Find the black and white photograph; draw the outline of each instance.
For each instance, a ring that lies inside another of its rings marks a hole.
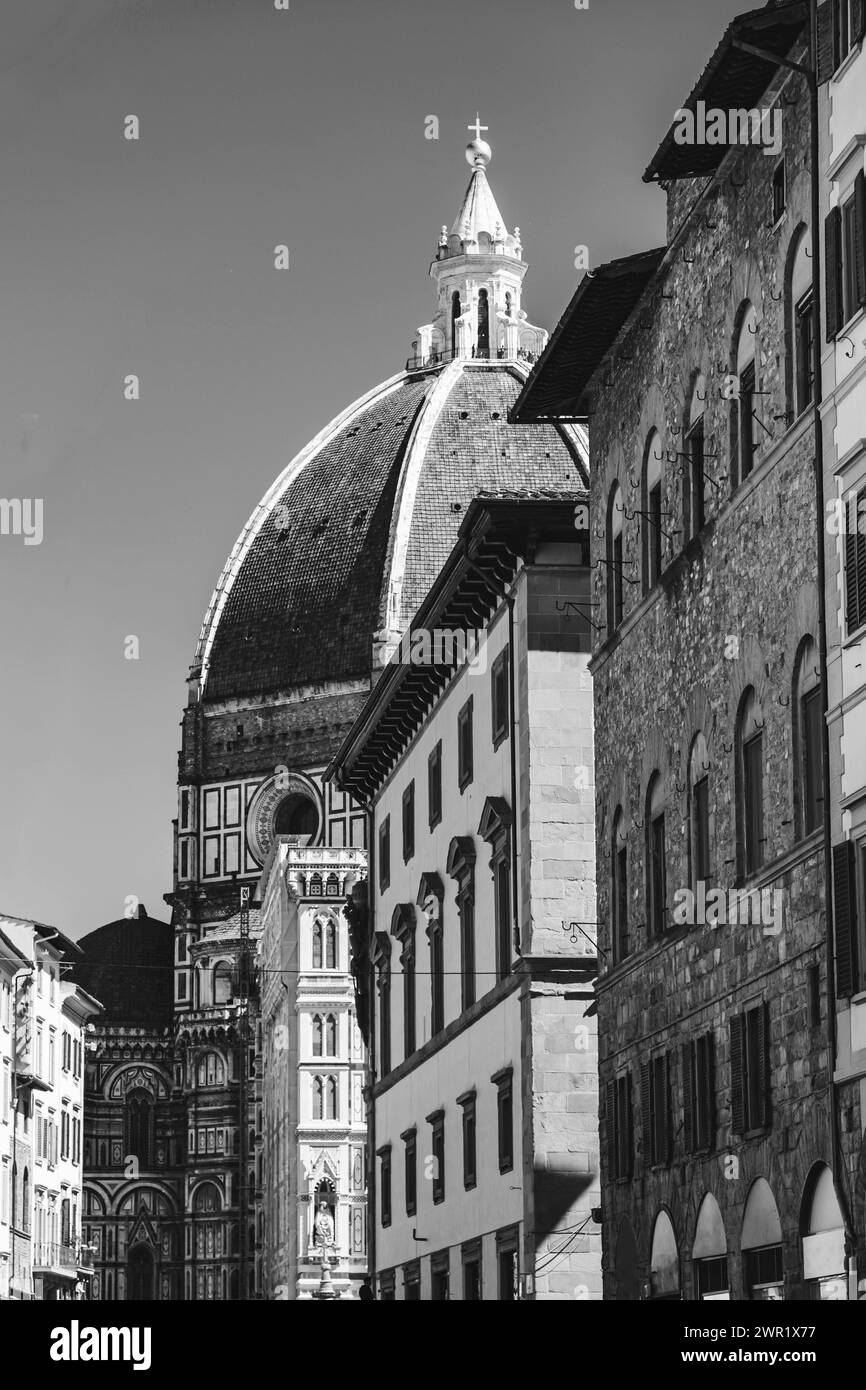
[[[594,1371],[799,1362],[830,1373],[853,1335],[848,1316],[815,1306],[866,1297],[866,0],[522,0],[0,0],[0,714],[5,732],[0,810],[0,1302],[69,1304],[40,1315],[34,1364],[53,1381],[107,1362],[114,1371],[259,1373],[249,1335],[320,1333],[299,1314],[196,1312],[197,1347],[178,1303],[408,1301],[654,1304],[574,1312]]]

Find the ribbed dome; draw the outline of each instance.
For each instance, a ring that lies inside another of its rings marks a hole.
[[[253,513],[229,558],[206,615],[193,670],[205,700],[267,695],[303,684],[370,675],[374,633],[401,634],[452,547],[467,504],[481,490],[573,487],[586,483],[584,434],[551,426],[513,427],[506,419],[529,370],[521,362],[458,359],[439,369],[399,375],[375,389],[340,415],[292,461]]]
[[[133,919],[122,918],[93,931],[77,942],[85,956],[75,961],[71,977],[103,1005],[104,1011],[97,1022],[161,1029],[171,1026],[173,999],[173,931],[169,924],[142,915]]]

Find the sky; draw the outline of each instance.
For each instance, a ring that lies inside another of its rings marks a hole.
[[[738,6],[719,0],[592,0],[582,11],[566,0],[292,0],[287,11],[263,0],[0,0],[4,32],[0,64],[0,498],[41,500],[41,538],[0,534],[0,726],[4,730],[0,800],[0,911],[51,923],[76,937],[122,915],[129,896],[168,921],[179,724],[201,620],[227,554],[255,504],[298,450],[350,402],[403,367],[417,326],[431,319],[435,300],[428,272],[441,225],[454,221],[470,173],[463,153],[477,109],[493,149],[489,180],[509,228],[520,225],[528,271],[523,301],[530,320],[552,330],[576,287],[575,247],[587,245],[591,265],[664,242],[664,197],[640,176]],[[289,268],[273,266],[277,245],[289,246]],[[129,375],[139,377],[139,400],[124,398]],[[139,139],[123,138],[129,115],[138,117]],[[437,116],[439,139],[424,136]]]

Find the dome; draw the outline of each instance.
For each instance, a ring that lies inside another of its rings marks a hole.
[[[148,917],[141,907],[138,917],[120,919],[105,925],[80,938],[78,944],[85,955],[75,962],[71,975],[74,981],[101,1003],[105,1011],[97,1021],[157,1029],[171,1027],[172,1018],[173,982],[173,931],[169,924]]]
[[[393,642],[400,635],[453,547],[465,508],[478,491],[530,487],[559,489],[586,484],[580,433],[550,425],[523,427],[509,424],[507,416],[529,372],[525,362],[459,358],[430,370],[406,371],[379,386],[339,415],[285,469],[250,517],[223,571],[204,622],[192,674],[206,701],[266,695],[302,684],[369,676],[376,633]]]

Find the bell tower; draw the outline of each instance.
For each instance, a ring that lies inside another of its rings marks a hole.
[[[529,323],[521,306],[522,284],[528,266],[523,259],[519,226],[509,233],[486,176],[493,151],[481,134],[488,129],[477,120],[467,128],[475,134],[464,152],[473,171],[459,212],[451,228],[442,227],[436,257],[429,270],[437,285],[437,308],[432,322],[419,328],[414,345],[414,361],[420,366],[461,359],[502,359],[534,361],[545,345],[547,332]]]

